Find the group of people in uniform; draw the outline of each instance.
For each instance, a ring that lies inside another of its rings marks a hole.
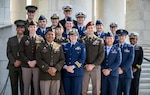
[[[39,9],[35,6],[31,5],[26,7],[28,17],[26,21],[22,20],[17,20],[13,23],[16,25],[16,35],[8,39],[7,48],[7,56],[9,61],[8,65],[10,80],[11,81],[12,95],[18,95],[18,80],[20,85],[20,94],[23,95],[87,95],[88,91],[89,83],[91,80],[92,88],[92,95],[138,95],[140,73],[141,71],[141,66],[143,58],[143,52],[142,47],[137,45],[138,35],[136,32],[131,33],[124,29],[117,29],[118,25],[114,22],[110,24],[110,32],[104,32],[104,26],[102,20],[97,20],[95,24],[93,21],[89,21],[85,26],[84,23],[86,16],[85,12],[80,11],[75,15],[77,20],[78,21],[71,19],[72,9],[73,9],[71,5],[67,5],[62,8],[64,12],[65,18],[59,21],[59,15],[54,14],[50,17],[52,25],[48,28],[47,25],[48,20],[44,15],[40,15],[38,22],[34,22],[34,17],[37,9]],[[129,39],[131,44],[127,44],[125,41],[126,37],[129,33]]]

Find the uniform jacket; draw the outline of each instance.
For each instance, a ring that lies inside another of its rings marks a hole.
[[[84,25],[81,30],[78,26],[75,26],[76,29],[78,29],[79,35],[80,39],[81,38],[85,36],[86,36],[86,27]]]
[[[134,48],[130,45],[126,43],[125,42],[121,50],[122,54],[122,61],[120,66],[118,66],[122,68],[120,69],[123,69],[123,74],[120,75],[121,78],[133,78],[132,67],[133,62],[134,58]],[[119,46],[119,43],[116,45]]]
[[[85,44],[86,48],[86,52],[87,54],[85,64],[89,64],[100,65],[102,62],[104,58],[105,53],[104,48],[104,43],[102,39],[97,37],[95,34],[91,42],[89,41],[88,36],[83,37],[81,40],[81,42]]]
[[[33,40],[29,37],[31,36],[27,36],[23,37],[20,43],[20,50],[19,48],[22,62],[22,67],[30,68],[28,64],[26,63],[29,61],[36,60],[36,55],[35,57],[36,51],[37,47],[38,49],[39,44],[43,42],[44,41],[42,37],[37,35],[36,36]]]
[[[135,55],[134,60],[132,66],[134,68],[141,69],[141,65],[143,60],[143,50],[141,46],[135,45],[134,49],[135,53],[134,51]]]
[[[46,32],[47,28],[46,29],[44,32],[40,29],[42,28],[38,28],[36,32],[36,34],[41,36],[41,38],[42,36],[44,40],[46,40],[45,37]]]
[[[65,59],[63,49],[63,47],[59,44],[55,42],[54,42],[52,47],[51,47],[45,42],[46,43],[42,43],[39,47],[36,54],[37,62],[38,65],[40,69],[40,79],[43,80],[60,80],[61,78],[60,72],[62,68],[62,67],[64,64]],[[47,71],[49,68],[50,67],[55,67],[57,70],[56,75],[54,76],[49,75]]]
[[[115,38],[114,43],[115,44],[119,43],[118,36],[119,35],[115,34],[114,37]]]
[[[84,68],[84,63],[86,58],[86,54],[85,45],[81,43],[77,42],[76,43],[73,47],[71,47],[71,43],[69,43],[65,45],[64,45],[65,59],[66,57],[65,64],[63,65],[71,66],[69,65],[74,65],[75,66],[74,73],[71,73],[67,72],[64,68],[63,71],[63,76],[83,76]]]
[[[105,34],[107,33],[102,32],[101,35],[98,35],[98,32],[94,32],[95,35],[100,38],[104,39],[105,38]]]
[[[64,30],[66,29],[65,26],[66,20],[64,19],[60,20],[59,23],[63,26]],[[74,28],[77,24],[77,21],[75,20],[73,20],[74,26]]]
[[[110,75],[113,76],[119,76],[118,69],[119,65],[121,64],[122,56],[121,51],[119,47],[115,45],[113,45],[108,55],[107,54],[107,48],[105,45],[105,57],[101,65],[101,68],[104,69],[110,69],[111,71]]]
[[[17,36],[14,36],[10,38],[9,39],[7,43],[7,55],[9,62],[7,68],[7,69],[12,70],[20,70],[20,67],[14,67],[14,63],[16,60],[20,60],[21,61],[19,50],[19,44]]]

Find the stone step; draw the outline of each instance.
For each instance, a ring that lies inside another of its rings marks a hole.
[[[142,83],[139,85],[139,89],[149,89],[150,91],[150,83]]]
[[[150,68],[150,63],[148,62],[144,62],[144,65],[143,63],[141,67],[144,68]]]
[[[142,72],[140,78],[150,78],[150,73],[149,72],[143,73],[145,72]]]
[[[150,83],[150,78],[140,78],[140,84],[146,83]]]
[[[150,89],[139,89],[139,95],[150,95]]]

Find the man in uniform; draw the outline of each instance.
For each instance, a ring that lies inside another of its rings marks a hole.
[[[94,34],[98,37],[104,39],[105,39],[104,26],[102,20],[97,20],[96,23],[96,32]]]
[[[105,44],[106,42],[105,49],[105,57],[102,64],[101,63],[102,75],[102,88],[101,95],[117,95],[118,81],[119,78],[118,69],[122,59],[122,56],[120,48],[116,45],[113,45],[114,39],[113,34],[109,32],[107,34],[106,32],[105,39]]]
[[[75,14],[77,15],[75,15],[77,20],[77,25],[75,26],[78,30],[79,34],[80,39],[81,38],[87,34],[85,33],[86,27],[84,26],[84,22],[86,17],[86,14],[82,11],[79,12]]]
[[[112,34],[113,34],[115,39],[114,44],[117,44],[119,42],[118,39],[118,35],[116,34],[117,28],[118,27],[117,23],[113,22],[110,24],[110,30]]]
[[[67,39],[69,39],[69,33],[73,28],[73,19],[70,17],[69,16],[66,20],[65,24],[65,28],[66,28],[63,33],[62,36]],[[78,36],[79,38],[79,33]]]
[[[36,34],[37,27],[35,22],[31,21],[33,22],[29,23],[29,27],[28,28],[29,32],[29,36],[26,36],[21,40],[20,45],[20,52],[22,63],[22,73],[23,77],[24,89],[24,95],[29,95],[29,89],[31,84],[31,80],[33,80],[34,94],[35,95],[39,95],[39,68],[37,66],[36,57],[35,53],[36,55],[36,49],[38,48],[39,44],[43,42],[44,40],[41,36],[37,35]]]
[[[63,49],[63,47],[59,44],[55,42],[54,43],[55,36],[55,32],[51,30],[53,29],[48,29],[46,33],[46,42],[41,44],[38,49],[37,52],[36,56],[37,60],[37,63],[40,69],[40,87],[41,95],[59,95],[60,82],[61,76],[61,72],[60,72],[62,68],[62,67],[64,64],[65,59]]]
[[[133,77],[134,77],[131,82],[130,95],[140,95],[138,94],[139,92],[139,82],[141,71],[141,66],[143,59],[143,51],[142,47],[137,45],[138,37],[138,33],[134,32],[130,33],[129,37],[130,39],[130,43],[134,48],[135,53],[134,51],[135,54],[134,61],[132,65],[132,67]]]
[[[101,74],[100,65],[102,62],[103,61],[105,52],[104,51],[104,43],[102,39],[97,37],[98,36],[94,35],[94,28],[95,30],[94,23],[92,22],[88,22],[88,24],[86,26],[87,35],[81,39],[81,42],[85,44],[86,48],[86,53],[87,55],[84,67],[84,74],[82,86],[82,95],[87,95],[88,87],[90,79],[91,79],[92,85],[92,92],[93,94],[91,95],[99,95],[100,93],[100,86]]]
[[[29,35],[29,33],[28,26],[31,21],[34,21],[34,17],[36,13],[36,10],[39,9],[35,6],[31,5],[27,6],[25,8],[27,11],[27,18],[26,23],[25,27],[26,25],[24,35]]]
[[[17,20],[14,22],[16,26],[17,35],[14,36],[10,38],[9,39],[7,43],[7,55],[9,62],[7,68],[8,70],[9,68],[9,74],[11,83],[12,95],[19,95],[18,92],[18,80],[20,83],[20,94],[23,95],[23,84],[22,77],[21,64],[21,60],[19,50],[19,45],[22,38],[24,36],[23,33],[25,30],[25,21],[21,20]]]
[[[118,88],[117,95],[122,95],[123,92],[124,94],[125,95],[129,95],[130,91],[131,79],[132,81],[133,76],[132,69],[132,65],[134,58],[134,50],[133,46],[129,45],[130,44],[125,43],[126,35],[128,35],[128,31],[123,29],[118,29],[116,32],[116,34],[118,34],[119,43],[117,44],[116,45],[121,48],[122,56],[122,61],[119,67],[119,83]]]
[[[65,31],[65,28],[66,30],[65,24],[68,17],[71,17],[72,13],[72,9],[73,9],[72,5],[66,5],[62,7],[62,8],[64,12],[65,18],[59,21],[63,27]],[[77,25],[77,21],[73,20],[73,26],[76,26]]]
[[[36,32],[36,34],[42,36],[45,41],[46,39],[45,38],[46,28],[47,30],[46,26],[47,24],[47,20],[45,16],[44,15],[40,15],[39,19],[38,20],[38,28]]]
[[[86,52],[85,45],[81,43],[80,43],[77,41],[78,37],[78,33],[77,29],[73,29],[73,30],[69,32],[69,37],[71,42],[65,45],[64,44],[64,49],[66,61],[64,62],[66,62],[63,67],[63,74],[62,72],[64,86],[65,94],[66,95],[81,95],[82,83],[83,76],[84,70],[84,64],[86,57]]]
[[[51,17],[51,21],[52,23],[51,28],[53,29],[57,28],[56,27],[59,23],[59,16],[57,14],[53,14]]]

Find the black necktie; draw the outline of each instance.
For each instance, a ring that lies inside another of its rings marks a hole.
[[[79,27],[79,31],[83,30],[82,29],[82,27]]]

